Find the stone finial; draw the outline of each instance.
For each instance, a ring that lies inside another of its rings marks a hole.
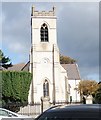
[[[53,7],[53,12],[57,11],[56,10],[56,7],[54,5]]]
[[[33,4],[32,8],[32,12],[31,14],[33,17],[33,14],[35,10],[35,6]]]
[[[35,10],[35,6],[34,5],[32,6],[33,12]]]
[[[53,13],[55,16],[56,9],[55,5],[54,7],[53,5]]]

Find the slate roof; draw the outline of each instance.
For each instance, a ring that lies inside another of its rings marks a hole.
[[[13,71],[21,71],[22,69],[25,65],[25,63],[18,63],[20,64],[16,64],[11,67],[10,67],[6,70]]]
[[[30,62],[30,61],[26,63],[28,64],[25,64],[23,68],[20,70],[24,71],[28,71],[27,72],[29,71]]]
[[[69,80],[81,80],[80,73],[79,72],[78,65],[76,64],[61,64],[63,68],[67,71],[67,75]]]
[[[80,73],[79,72],[78,65],[76,64],[61,64],[62,67],[67,71],[67,75],[69,80],[81,80]],[[11,67],[10,67],[7,69],[5,70],[16,71],[29,71],[29,68],[30,62],[26,63],[28,64],[22,63],[16,64]],[[4,69],[3,67],[2,69]]]

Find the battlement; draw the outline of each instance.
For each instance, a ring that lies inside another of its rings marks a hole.
[[[48,11],[36,11],[34,6],[32,6],[32,12],[31,16],[55,16],[55,9],[56,9],[53,5],[53,10],[51,11],[46,12]]]

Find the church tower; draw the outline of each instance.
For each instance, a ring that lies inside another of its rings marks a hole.
[[[57,19],[55,15],[55,7],[53,7],[52,11],[36,11],[34,6],[32,7],[31,22],[31,43],[30,60],[30,72],[34,73],[33,74],[33,79],[30,88],[29,95],[28,99],[29,103],[36,103],[41,101],[41,98],[47,98],[52,103],[63,100],[65,101],[67,99],[66,92],[67,91],[64,86],[65,86],[65,83],[67,83],[67,76],[66,72],[62,67],[60,64],[59,57],[59,51],[57,43],[57,38],[56,23],[56,19]]]

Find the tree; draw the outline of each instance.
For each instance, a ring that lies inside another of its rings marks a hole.
[[[72,64],[76,62],[77,61],[69,57],[65,56],[64,56],[60,54],[60,64]]]
[[[10,61],[9,57],[4,56],[3,52],[2,51],[1,49],[0,52],[0,66],[1,66],[7,69],[7,68],[12,66],[12,63],[10,62],[11,60]]]
[[[94,98],[95,98],[95,103],[97,103],[101,104],[101,83],[98,84],[98,89],[96,90]]]
[[[80,81],[77,89],[79,93],[80,92],[83,96],[86,96],[93,95],[98,88],[98,83],[94,80],[83,80],[81,81]]]

